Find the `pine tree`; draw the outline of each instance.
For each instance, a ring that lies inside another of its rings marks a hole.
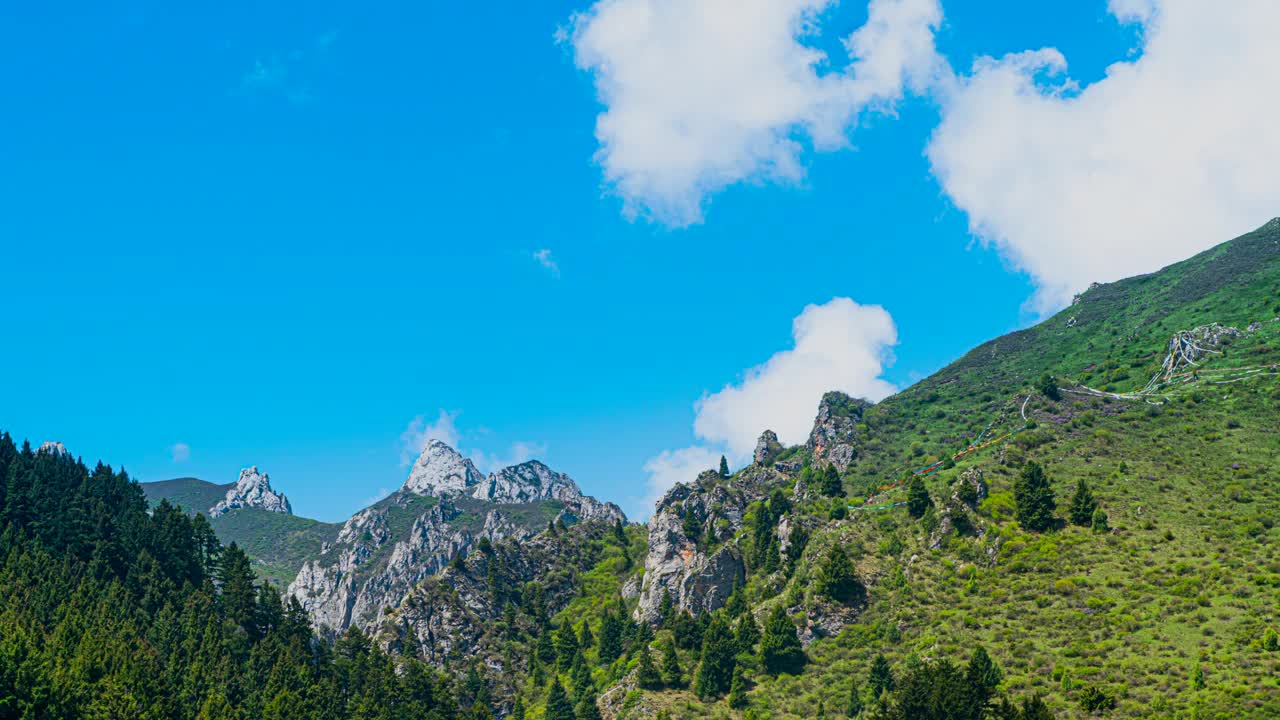
[[[1106,533],[1109,529],[1109,519],[1105,511],[1100,508],[1093,513],[1091,524],[1091,530],[1096,533]]]
[[[601,720],[601,716],[594,696],[584,696],[578,700],[574,710],[574,716],[575,720]]]
[[[578,651],[577,639],[571,624],[566,621],[560,627],[555,636],[555,649],[558,669],[562,671],[569,670]]]
[[[980,717],[983,711],[995,695],[996,689],[1004,677],[1001,670],[982,646],[978,646],[975,650],[966,669],[966,679],[969,686],[969,695],[970,709],[974,717]]]
[[[558,679],[554,679],[551,686],[546,703],[544,716],[545,720],[576,720],[574,710],[564,689]]]
[[[761,660],[767,673],[773,674],[798,672],[805,664],[806,659],[794,626],[783,607],[776,606],[765,623],[761,644]]]
[[[664,647],[663,652],[662,665],[661,669],[664,683],[670,688],[682,688],[684,683],[682,666],[680,665],[677,651],[673,642],[667,642]]]
[[[526,710],[522,698],[518,696],[515,699],[510,716],[511,720],[525,720],[526,716]]]
[[[1071,523],[1080,526],[1090,526],[1095,512],[1097,508],[1097,504],[1085,480],[1081,478],[1078,482],[1075,492],[1071,500],[1068,513]]]
[[[819,571],[818,578],[818,589],[821,594],[836,602],[847,603],[859,600],[865,596],[865,589],[855,573],[852,563],[842,547],[837,544],[831,549]]]
[[[728,706],[735,709],[740,709],[745,708],[748,704],[748,699],[746,693],[746,683],[740,666],[735,666],[732,677],[728,699]]]
[[[622,645],[623,623],[620,617],[611,611],[606,609],[602,618],[598,641],[598,657],[602,665],[608,665],[612,663],[622,655]]]
[[[922,477],[918,475],[913,475],[908,485],[907,506],[908,512],[913,518],[920,519],[933,504]]]
[[[761,635],[758,625],[753,615],[748,612],[742,615],[738,622],[735,634],[735,640],[738,652],[749,654],[753,653]]]
[[[575,656],[570,673],[573,691],[572,700],[576,703],[586,696],[594,697],[595,691],[594,681],[582,655],[579,651]]]
[[[223,612],[230,621],[242,627],[252,636],[256,631],[254,621],[257,591],[254,585],[254,574],[248,556],[233,542],[223,551],[220,568],[221,600]]]
[[[669,589],[664,586],[659,608],[660,627],[669,628],[674,615],[674,604]]]
[[[830,497],[840,497],[844,496],[844,489],[837,468],[832,464],[828,464],[822,474],[820,486],[820,492],[824,495]]]
[[[846,715],[850,718],[856,718],[863,712],[864,704],[861,695],[860,686],[855,678],[851,683],[849,699],[846,709]]]
[[[868,685],[872,692],[872,697],[879,698],[884,692],[894,690],[896,683],[892,670],[886,658],[882,654],[878,654],[873,660],[868,675]]]
[[[730,477],[730,472],[726,457],[723,454],[720,459],[719,472],[720,477],[726,479]]]
[[[701,659],[695,679],[694,690],[699,697],[707,699],[721,696],[730,689],[733,670],[736,663],[736,644],[727,626],[718,613],[711,620],[703,635]]]
[[[656,690],[662,687],[663,679],[654,664],[650,650],[647,644],[640,649],[637,673],[637,685],[643,689]]]
[[[586,650],[595,644],[595,639],[591,631],[587,620],[583,620],[579,628],[578,635],[579,648]]]
[[[1019,523],[1024,529],[1041,532],[1052,528],[1055,520],[1053,514],[1056,508],[1054,494],[1042,467],[1034,461],[1028,461],[1024,467],[1013,488],[1016,507],[1016,517]]]

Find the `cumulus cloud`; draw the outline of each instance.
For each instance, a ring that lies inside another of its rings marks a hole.
[[[184,463],[190,459],[191,451],[189,444],[182,442],[176,442],[171,448],[172,462],[177,463]]]
[[[880,306],[859,304],[848,298],[835,298],[822,305],[808,305],[792,322],[793,347],[776,353],[765,362],[746,371],[740,381],[701,398],[696,404],[694,432],[702,444],[660,453],[645,464],[649,497],[641,516],[675,483],[692,481],[701,470],[716,468],[722,451],[738,465],[749,461],[760,433],[772,428],[784,444],[802,444],[810,432],[822,394],[833,389],[877,401],[896,391],[896,387],[880,376],[892,359],[891,349],[897,342],[897,329],[889,313]]]
[[[457,449],[460,443],[460,436],[456,424],[457,411],[450,411],[440,408],[435,422],[427,422],[422,414],[411,420],[406,428],[401,434],[401,464],[407,466],[415,461],[430,440],[436,440]]]
[[[471,446],[467,439],[468,434],[474,437],[474,433],[463,434],[456,422],[459,412],[440,409],[434,422],[427,422],[425,416],[419,415],[412,419],[401,434],[401,465],[407,466],[413,463],[431,440],[436,440],[453,448],[465,456],[469,457],[480,471],[487,473],[534,459],[546,454],[546,446],[539,443],[524,441],[513,442],[505,451],[492,453]]]
[[[977,61],[970,76],[960,78],[943,100],[943,119],[927,148],[928,156],[947,196],[968,214],[972,232],[998,249],[1033,278],[1039,289],[1031,304],[1040,313],[1057,309],[1091,281],[1110,281],[1160,268],[1262,224],[1280,208],[1280,134],[1273,128],[1280,111],[1280,96],[1270,90],[1280,79],[1280,43],[1275,42],[1273,29],[1280,25],[1280,4],[1264,0],[1209,4],[1192,0],[1111,0],[1109,8],[1122,21],[1143,23],[1141,55],[1112,65],[1101,80],[1078,89],[1066,76],[1067,58],[1052,48]]]
[[[746,371],[742,380],[698,401],[695,434],[704,440],[727,448],[731,457],[740,461],[750,457],[761,431],[772,428],[784,444],[797,444],[807,439],[822,394],[833,389],[877,401],[896,391],[896,386],[880,377],[891,358],[891,347],[897,343],[897,329],[889,313],[878,305],[861,305],[848,298],[836,298],[822,305],[809,305],[792,321],[793,348],[776,353],[764,363]]]
[[[564,38],[572,44],[576,65],[592,73],[604,112],[597,118],[596,133],[600,146],[596,159],[603,168],[606,184],[624,199],[628,214],[645,214],[674,227],[700,221],[704,196],[736,183],[752,180],[794,182],[804,175],[799,156],[805,141],[825,149],[847,146],[846,131],[864,109],[889,110],[905,91],[926,88],[943,65],[934,49],[933,35],[943,16],[937,0],[871,0],[868,23],[844,40],[853,62],[834,70],[827,55],[804,41],[813,38],[819,16],[834,0],[601,0],[573,18]]]

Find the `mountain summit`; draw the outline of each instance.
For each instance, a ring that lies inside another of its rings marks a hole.
[[[272,512],[287,514],[292,514],[291,506],[286,496],[273,490],[270,485],[269,476],[265,473],[260,473],[255,465],[241,470],[238,480],[227,492],[225,498],[210,508],[208,512],[211,518],[216,518],[231,510],[239,508],[259,508]]]
[[[484,477],[476,468],[472,461],[464,457],[450,446],[438,440],[432,439],[427,444],[413,466],[403,488],[417,494],[437,497],[449,494],[462,492],[481,483]]]

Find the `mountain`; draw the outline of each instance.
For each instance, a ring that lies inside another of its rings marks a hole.
[[[326,542],[331,542],[338,533],[339,526],[293,515],[287,497],[271,488],[269,476],[255,466],[242,469],[236,482],[219,485],[195,478],[181,478],[139,484],[152,505],[164,499],[188,512],[205,514],[221,543],[228,545],[235,543],[247,553],[262,576],[283,587],[292,582],[304,561]]]
[[[332,542],[325,543],[303,566],[286,592],[300,601],[318,625],[339,633],[354,623],[368,629],[376,624],[385,611],[395,608],[417,584],[440,571],[449,561],[469,554],[482,539],[490,543],[509,538],[520,542],[546,530],[551,523],[574,524],[581,521],[598,521],[610,525],[626,520],[618,507],[584,495],[573,480],[535,460],[499,470],[484,478],[471,461],[440,441],[430,440],[413,465],[404,485],[390,496],[349,518]]]
[[[646,525],[627,524],[618,507],[584,496],[571,479],[534,460],[487,474],[446,444],[429,442],[396,492],[337,526],[300,518],[252,467],[228,486],[183,478],[141,487],[102,464],[91,471],[60,447],[31,448],[0,441],[0,717],[309,717],[750,718],[863,717],[877,720],[1280,717],[1276,599],[1280,589],[1280,433],[1280,220],[1151,275],[1091,287],[1057,316],[980,345],[946,368],[876,405],[835,391],[821,397],[807,442],[788,448],[764,428],[752,463],[725,476],[711,468],[666,492]],[[277,585],[253,585],[247,553]]]
[[[1092,287],[1060,313],[1033,327],[984,343],[937,373],[875,405],[834,392],[822,398],[810,439],[801,447],[779,449],[763,436],[758,461],[725,479],[710,471],[666,493],[648,524],[648,552],[637,596],[626,599],[634,618],[655,628],[654,656],[671,643],[683,668],[702,670],[712,639],[685,640],[691,629],[719,622],[735,628],[750,618],[765,631],[765,644],[729,660],[745,689],[734,698],[727,682],[699,694],[694,677],[640,687],[636,663],[609,667],[601,701],[605,717],[710,716],[802,717],[844,711],[856,690],[860,705],[873,706],[875,679],[895,675],[900,689],[886,693],[876,717],[935,717],[925,698],[954,687],[963,696],[964,662],[994,659],[1004,693],[1025,699],[1037,693],[1048,711],[1061,717],[1280,717],[1274,672],[1280,657],[1275,625],[1280,464],[1280,385],[1280,222],[1277,218],[1260,229],[1153,274]],[[803,647],[786,672],[769,665],[789,634]]]

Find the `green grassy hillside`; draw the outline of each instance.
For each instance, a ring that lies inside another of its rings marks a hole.
[[[226,497],[227,492],[233,487],[234,483],[220,485],[199,479],[187,477],[154,482],[139,483],[148,501],[153,504],[163,499],[192,513],[207,513],[210,508]]]
[[[1003,670],[1001,690],[1018,699],[1039,694],[1056,717],[1191,718],[1280,717],[1280,642],[1275,641],[1280,594],[1280,531],[1273,526],[1280,509],[1280,383],[1280,220],[1158,273],[1091,288],[1070,307],[1034,327],[985,343],[931,377],[867,410],[858,426],[857,457],[842,478],[844,497],[826,497],[783,484],[791,526],[808,530],[803,552],[776,572],[750,567],[742,596],[760,623],[775,606],[784,608],[806,642],[807,665],[797,674],[768,674],[755,651],[737,655],[743,689],[733,706],[722,696],[698,698],[692,684],[702,648],[679,651],[686,687],[635,689],[636,654],[599,672],[603,687],[620,682],[627,698],[618,717],[844,718],[855,682],[869,717],[878,715],[867,680],[873,658],[882,654],[899,677],[938,659],[966,663],[975,647],[983,646]],[[1160,370],[1174,334],[1214,323],[1241,330],[1147,394],[1138,394]],[[1018,523],[1014,485],[1032,460],[1046,470],[1057,504],[1053,526],[1036,532]],[[825,596],[826,564],[837,547],[850,558],[867,595],[844,604]],[[904,507],[866,510],[907,500],[907,475],[941,460],[942,466],[923,478],[932,507],[916,518]],[[1067,523],[1072,494],[1083,479],[1108,520],[1097,527]],[[986,498],[966,506],[962,478],[980,473],[990,488]],[[750,558],[753,526],[764,507],[757,503],[734,542]],[[660,628],[651,649],[655,657],[689,627]],[[950,461],[980,436],[997,443]],[[818,465],[802,448],[788,458]],[[543,692],[530,690],[534,718]]]
[[[255,570],[260,576],[283,587],[293,580],[305,559],[318,553],[322,543],[333,541],[342,524],[323,523],[312,519],[254,508],[241,508],[232,510],[209,521],[222,544],[238,544],[253,561]],[[233,484],[218,485],[194,478],[180,478],[170,480],[139,484],[149,501],[153,505],[163,499],[191,513],[207,513],[208,509],[224,498]]]

